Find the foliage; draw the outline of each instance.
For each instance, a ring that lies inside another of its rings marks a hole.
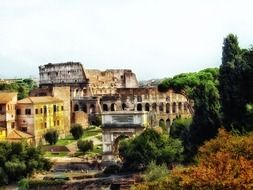
[[[46,159],[44,159],[40,147],[37,148],[33,146],[31,146],[25,143],[15,143],[1,142],[0,145],[0,186],[3,185],[10,183],[10,182],[18,180],[31,174],[35,171],[48,170],[51,168],[52,164]]]
[[[88,151],[94,150],[92,149],[94,148],[93,141],[87,141],[89,140],[84,141],[82,140],[78,140],[77,145],[78,149],[84,153]]]
[[[195,166],[191,166],[187,168],[182,168],[178,167],[172,170],[170,175],[165,179],[161,182],[157,183],[147,183],[136,187],[135,189],[141,190],[144,189],[152,189],[152,187],[159,187],[157,189],[187,189],[191,190],[228,189],[244,189],[249,190],[253,188],[253,135],[241,136],[231,134],[222,129],[218,131],[219,133],[217,138],[211,140],[201,147],[198,154],[199,160],[199,164]]]
[[[80,139],[82,136],[84,132],[84,131],[81,125],[79,124],[73,124],[71,127],[70,132],[75,140]]]
[[[28,187],[28,189],[39,189],[40,187],[51,186],[63,185],[67,183],[66,182],[65,180],[27,180],[26,182],[22,182],[19,184],[19,188],[21,188],[25,186],[26,187]],[[23,183],[29,183],[24,185],[23,184]]]
[[[146,129],[143,133],[133,139],[129,140],[125,140],[120,143],[119,154],[122,159],[124,163],[124,167],[126,167],[131,170],[145,169],[151,161],[155,161],[158,164],[167,163],[165,164],[169,165],[173,163],[182,161],[182,155],[183,149],[181,141],[177,139],[173,139],[168,137],[168,135],[163,135],[159,133],[152,129]]]
[[[159,165],[155,165],[157,164],[153,161],[151,162],[150,162],[148,166],[147,167],[147,168],[144,173],[144,178],[146,182],[160,181],[161,179],[165,178],[168,174],[168,169],[166,165],[165,164]]]
[[[108,168],[107,166],[103,172],[105,174],[118,174],[120,172],[121,168],[121,167],[115,164],[111,165],[108,166]]]
[[[194,104],[194,110],[193,119],[188,131],[187,137],[183,137],[191,143],[185,143],[188,141],[183,141],[184,146],[187,156],[190,161],[197,151],[197,148],[207,140],[215,137],[220,126],[220,108],[218,86],[218,80],[219,70],[216,68],[209,68],[207,69],[193,73],[184,73],[176,76],[172,78],[166,79],[161,82],[159,86],[159,90],[166,91],[170,88],[177,92],[184,94],[189,99],[193,100]]]
[[[57,131],[53,129],[51,129],[47,131],[44,135],[44,139],[51,145],[56,144],[56,143],[58,140],[58,136],[59,136]]]
[[[246,112],[246,100],[243,94],[243,84],[242,86],[243,81],[244,69],[246,64],[244,60],[243,61],[242,51],[239,46],[238,40],[236,35],[230,34],[224,39],[223,45],[222,60],[222,64],[220,67],[220,73],[219,77],[220,87],[219,85],[223,117],[223,125],[229,130],[236,129],[242,132],[244,116]]]
[[[192,121],[192,119],[190,118],[180,118],[175,120],[174,120],[170,129],[170,137],[174,138],[175,139],[179,139],[181,140],[184,147],[184,162],[188,162],[192,161],[191,158],[191,154],[192,146],[189,135],[190,133],[190,128]]]
[[[0,90],[10,91],[17,92],[18,92],[18,99],[22,99],[28,96],[30,91],[36,88],[37,86],[35,82],[31,79],[25,79],[11,83],[4,83],[0,84]]]

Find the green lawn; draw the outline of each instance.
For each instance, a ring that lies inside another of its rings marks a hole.
[[[98,134],[102,133],[102,131],[100,127],[91,127],[89,128],[88,128],[84,130],[84,135],[82,136],[82,140],[85,140],[87,138],[98,135]]]
[[[69,135],[67,136],[63,139],[59,139],[56,144],[57,145],[67,145],[75,141],[73,137],[71,136],[73,135]]]
[[[52,153],[50,152],[45,152],[44,156],[47,157],[63,157],[68,156],[68,152]]]

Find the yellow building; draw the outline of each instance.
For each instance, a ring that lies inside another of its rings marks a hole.
[[[15,121],[16,113],[15,108],[17,101],[17,93],[11,92],[6,92],[2,91],[1,93],[0,91],[0,140],[6,140],[7,135],[14,129],[15,129]]]
[[[43,96],[41,97],[29,97],[18,101],[16,110],[17,116],[17,123],[18,129],[22,131],[32,135],[34,140],[35,144],[44,143],[43,135],[50,129],[55,129],[58,131],[59,137],[65,137],[64,124],[64,102],[56,98],[49,96]]]

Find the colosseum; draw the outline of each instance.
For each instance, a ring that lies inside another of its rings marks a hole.
[[[163,125],[169,129],[174,119],[181,117],[183,118],[190,117],[192,113],[191,105],[186,98],[186,97],[181,94],[173,92],[173,90],[169,90],[166,92],[159,92],[157,87],[139,87],[138,81],[136,75],[131,70],[121,69],[118,70],[114,69],[102,71],[98,70],[85,69],[80,62],[67,62],[54,64],[50,63],[39,67],[40,87],[32,92],[30,96],[39,96],[50,95],[57,96],[64,100],[67,119],[67,127],[72,123],[79,123],[85,127],[96,122],[97,118],[101,113],[106,112],[123,111],[121,112],[134,111],[143,111],[156,113],[156,124]]]

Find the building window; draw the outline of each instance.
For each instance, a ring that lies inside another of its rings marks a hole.
[[[19,109],[17,109],[16,112],[17,115],[20,115],[21,114],[21,110]]]
[[[44,114],[48,113],[47,112],[47,108],[48,107],[44,106]]]
[[[31,109],[25,109],[25,114],[27,115],[31,115]]]
[[[43,109],[41,107],[40,109],[40,113],[42,114],[43,113]]]
[[[47,128],[47,123],[45,121],[44,126],[44,128]]]
[[[57,121],[57,126],[61,125],[60,124],[60,121],[58,119]]]
[[[4,111],[3,110],[3,107],[1,105],[0,107],[0,112]]]
[[[64,106],[61,106],[61,110],[64,111]]]
[[[35,114],[38,114],[38,109],[35,109]]]
[[[57,106],[55,105],[53,105],[53,111],[56,112],[57,112]]]

